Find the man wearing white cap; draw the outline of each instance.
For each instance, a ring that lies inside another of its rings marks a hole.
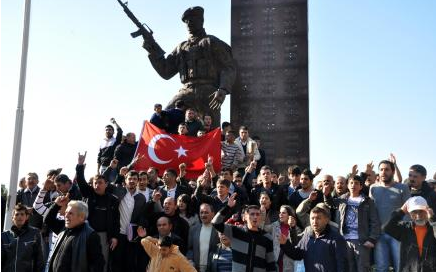
[[[411,197],[400,209],[393,212],[391,218],[384,227],[385,232],[401,242],[400,251],[400,272],[432,272],[436,271],[436,224],[433,210],[428,205],[426,200],[422,196]],[[400,221],[405,214],[409,214],[413,221]]]

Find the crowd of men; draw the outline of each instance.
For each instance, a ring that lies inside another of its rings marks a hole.
[[[408,179],[403,180],[394,156],[380,162],[375,172],[373,163],[369,163],[364,172],[359,172],[356,165],[343,176],[334,177],[330,175],[292,165],[282,174],[269,167],[258,137],[250,138],[248,127],[242,125],[236,133],[228,122],[222,124],[222,169],[214,169],[210,162],[206,163],[204,173],[196,179],[186,179],[186,165],[181,164],[179,169],[167,169],[162,173],[152,167],[138,171],[132,170],[138,158],[134,157],[137,143],[135,133],[124,134],[121,128],[113,118],[112,124],[105,127],[105,136],[98,155],[97,174],[87,180],[85,176],[86,154],[78,154],[75,174],[73,180],[58,169],[50,170],[42,183],[36,173],[28,173],[17,195],[17,203],[12,214],[12,228],[2,232],[2,271],[47,271],[51,272],[116,271],[202,271],[238,272],[247,271],[332,271],[418,271],[425,272],[436,271],[436,226],[434,214],[436,207],[436,181],[427,178],[427,168],[418,164],[409,167]],[[167,111],[157,104],[150,122],[170,133],[176,133],[199,137],[213,129],[211,116],[207,114],[200,120],[193,109],[184,109],[183,101],[177,101],[175,109]]]

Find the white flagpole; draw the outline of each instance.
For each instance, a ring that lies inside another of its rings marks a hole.
[[[26,76],[28,45],[29,39],[30,17],[31,0],[25,0],[25,8],[23,32],[21,63],[20,74],[19,89],[18,104],[16,114],[14,138],[12,159],[10,180],[9,187],[9,194],[6,214],[5,223],[5,229],[10,229],[12,222],[11,220],[12,212],[16,202],[16,198],[18,177],[21,148],[24,108],[24,100]]]

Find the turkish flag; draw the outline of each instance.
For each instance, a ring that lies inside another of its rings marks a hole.
[[[136,164],[134,168],[138,171],[145,170],[152,166],[158,168],[161,175],[167,168],[172,168],[179,172],[179,166],[182,162],[186,164],[186,178],[196,178],[205,172],[205,164],[208,160],[209,156],[213,158],[213,166],[215,171],[221,170],[221,132],[219,128],[212,131],[201,137],[194,137],[182,135],[170,134],[160,129],[149,122],[145,120],[138,146],[136,151],[136,155],[143,156]]]

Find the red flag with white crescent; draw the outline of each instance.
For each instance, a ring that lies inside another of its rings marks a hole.
[[[205,164],[208,160],[209,156],[213,158],[213,166],[215,171],[221,170],[221,132],[219,128],[213,130],[201,137],[194,137],[182,135],[170,134],[160,129],[149,122],[145,121],[136,152],[141,158],[136,164],[134,168],[138,171],[146,170],[150,167],[155,167],[159,169],[159,173],[163,173],[165,169],[172,168],[178,171],[180,163],[186,163],[186,178],[196,178],[205,172]]]

